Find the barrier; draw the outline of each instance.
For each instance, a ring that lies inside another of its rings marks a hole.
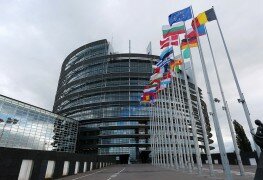
[[[19,179],[23,180],[46,179],[53,179],[85,172],[104,167],[104,164],[115,164],[115,157],[109,156],[102,156],[70,153],[51,151],[46,151],[32,150],[22,149],[8,148],[0,147],[0,180],[15,180]]]

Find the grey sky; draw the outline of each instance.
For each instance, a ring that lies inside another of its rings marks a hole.
[[[75,49],[89,42],[105,38],[113,42],[114,50],[120,52],[128,52],[128,40],[131,40],[132,52],[145,53],[146,47],[150,40],[153,45],[153,54],[160,54],[159,43],[161,36],[161,26],[168,23],[167,19],[169,14],[192,4],[195,15],[214,6],[224,34],[242,90],[246,98],[250,111],[252,120],[263,118],[263,83],[262,71],[263,67],[262,54],[263,40],[261,31],[263,27],[263,8],[260,0],[241,1],[237,0],[197,0],[193,1],[179,0],[106,0],[83,1],[77,0],[72,1],[66,0],[41,0],[7,1],[1,0],[0,5],[1,14],[0,19],[0,94],[8,96],[25,102],[51,110],[53,105],[61,65],[65,57]],[[214,50],[227,100],[228,100],[233,119],[237,119],[244,126],[248,134],[247,124],[241,104],[237,103],[238,94],[230,70],[216,24],[215,22],[209,22],[207,26]],[[214,96],[221,99],[220,94],[206,40],[203,36],[201,39],[213,89]],[[225,114],[221,109],[222,103],[217,105],[220,122],[227,150],[233,150]],[[193,48],[194,64],[197,71],[198,83],[206,97],[206,92],[199,57],[196,49]]]

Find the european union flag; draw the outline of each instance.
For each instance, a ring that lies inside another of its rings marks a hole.
[[[173,13],[168,16],[168,19],[170,26],[174,23],[182,21],[185,21],[191,19],[193,16],[191,11],[191,7],[190,6],[186,8],[179,11]]]

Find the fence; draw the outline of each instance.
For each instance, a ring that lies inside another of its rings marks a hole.
[[[0,147],[0,180],[20,180],[51,179],[58,178],[71,175],[88,171],[101,168],[115,163],[115,157],[111,156],[101,156],[80,154],[61,152],[48,151],[32,150],[22,149],[6,148]]]

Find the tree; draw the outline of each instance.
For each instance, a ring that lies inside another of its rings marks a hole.
[[[236,136],[237,144],[240,150],[240,152],[252,152],[251,144],[246,135],[242,125],[240,124],[235,120],[233,121],[235,132],[236,132]]]

